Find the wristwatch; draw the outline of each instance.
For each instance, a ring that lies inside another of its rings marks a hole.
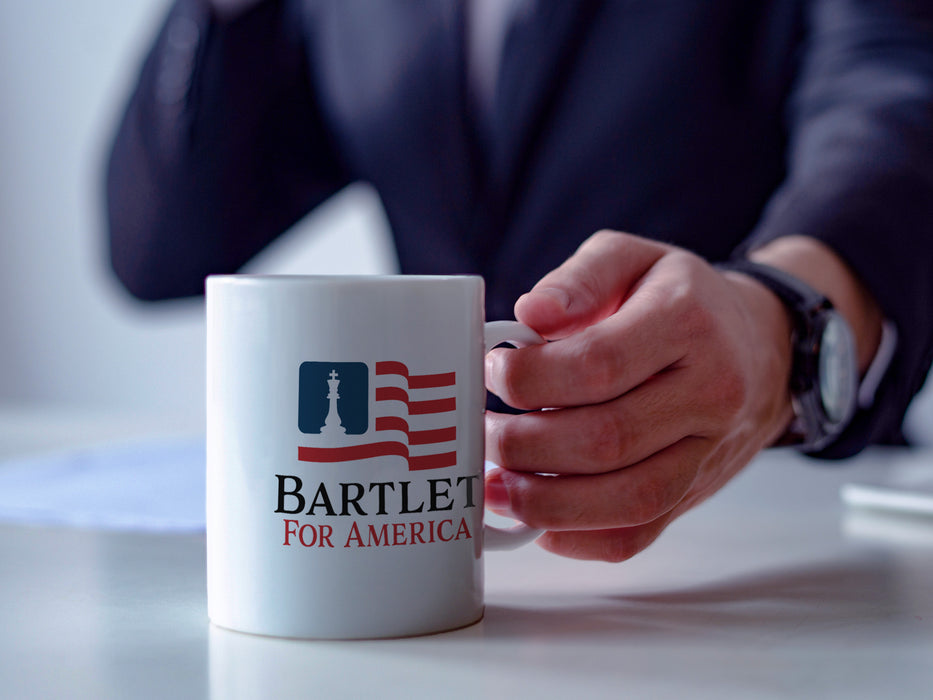
[[[789,312],[793,326],[793,353],[790,386],[794,415],[791,425],[779,444],[792,444],[803,452],[817,451],[831,443],[847,426],[855,412],[858,380],[858,370],[854,338],[847,322],[826,297],[797,278],[776,268],[742,259],[718,265],[718,269],[740,272],[758,280],[779,297]]]

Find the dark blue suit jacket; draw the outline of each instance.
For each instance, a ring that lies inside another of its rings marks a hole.
[[[863,278],[901,334],[898,353],[872,412],[864,412],[830,454],[849,454],[869,441],[897,441],[903,412],[924,378],[933,354],[933,4],[927,0],[621,0],[541,1],[537,18],[508,41],[489,132],[479,129],[467,95],[462,4],[454,0],[270,0],[232,22],[218,23],[198,0],[178,0],[156,40],[116,138],[107,178],[113,266],[128,288],[143,299],[200,294],[205,274],[234,271],[306,212],[352,180],[368,180],[382,196],[404,273],[480,273],[486,278],[488,317],[510,317],[513,301],[597,229],[610,228],[656,237],[720,261],[755,242],[789,234],[813,235],[835,248]]]

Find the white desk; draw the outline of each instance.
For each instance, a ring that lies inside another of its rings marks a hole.
[[[819,466],[786,453],[769,453],[712,500],[676,522],[654,546],[628,563],[614,565],[563,560],[535,548],[486,555],[488,612],[481,623],[459,631],[429,637],[377,642],[299,642],[253,637],[211,628],[206,619],[203,536],[134,534],[0,524],[0,697],[11,698],[467,698],[924,698],[933,695],[933,521],[910,523],[848,515],[837,497],[840,484],[891,455],[875,452],[853,467]]]

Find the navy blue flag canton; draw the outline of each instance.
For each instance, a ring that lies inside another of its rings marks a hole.
[[[344,429],[343,434],[354,435],[364,435],[369,427],[369,376],[367,364],[359,362],[303,362],[299,369],[299,405],[298,422],[301,433],[321,434],[332,402],[339,402],[339,420]],[[332,392],[331,386],[337,387]]]

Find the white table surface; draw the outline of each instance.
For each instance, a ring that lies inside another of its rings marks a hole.
[[[530,546],[518,551],[486,554],[487,609],[484,621],[463,630],[421,638],[365,642],[304,642],[255,637],[213,628],[206,619],[204,535],[162,535],[0,523],[0,697],[7,698],[718,698],[933,698],[933,522],[847,511],[837,493],[846,480],[899,460],[933,462],[933,452],[873,451],[849,466],[821,466],[787,452],[767,452],[713,499],[675,523],[650,549],[628,562],[615,565],[564,560]],[[32,443],[11,447],[13,429],[0,430],[0,443],[9,455],[39,449]]]

